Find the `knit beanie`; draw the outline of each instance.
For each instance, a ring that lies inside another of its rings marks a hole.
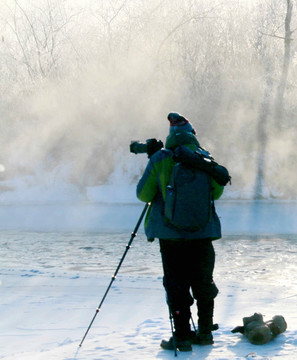
[[[192,132],[190,133],[196,134],[196,132],[192,126],[188,119],[178,113],[173,113],[173,112],[168,114],[168,117],[167,117],[170,123],[170,127],[169,131],[170,133],[177,132],[185,131],[186,132]]]

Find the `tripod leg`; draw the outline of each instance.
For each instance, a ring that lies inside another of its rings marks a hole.
[[[133,241],[137,234],[138,229],[148,208],[150,204],[148,203],[147,203],[144,208],[138,221],[133,232],[132,232],[130,240],[126,247],[126,249],[111,280],[103,297],[98,307],[97,308],[95,313],[83,337],[79,345],[79,347],[81,347],[93,323],[97,315],[100,311],[103,303],[113,283],[116,278],[118,272],[124,260],[127,253],[130,248]]]

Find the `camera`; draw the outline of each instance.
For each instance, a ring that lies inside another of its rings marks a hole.
[[[145,143],[143,143],[139,141],[131,141],[130,146],[130,152],[135,154],[144,153],[145,153],[150,157],[156,152],[162,148],[163,148],[163,142],[154,138],[150,139],[147,139]]]

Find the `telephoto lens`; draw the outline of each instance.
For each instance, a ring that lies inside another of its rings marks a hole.
[[[148,155],[149,159],[152,155],[163,147],[163,142],[154,138],[152,138],[146,140],[146,143],[142,143],[138,141],[131,141],[130,146],[130,152],[134,153],[135,154],[141,153],[145,153]]]
[[[138,141],[131,141],[130,146],[130,152],[135,154],[142,153],[147,153],[147,145],[146,143],[142,143]]]

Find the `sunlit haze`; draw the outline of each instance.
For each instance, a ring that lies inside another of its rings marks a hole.
[[[181,2],[177,0],[77,1],[49,1],[7,0],[2,2],[0,23],[1,109],[1,145],[0,162],[6,170],[0,174],[7,187],[11,179],[29,175],[31,184],[61,180],[82,188],[107,183],[112,175],[128,184],[135,183],[146,163],[146,156],[129,154],[129,141],[156,137],[164,141],[168,133],[167,114],[171,111],[180,112],[192,122],[201,145],[209,150],[217,161],[229,168],[233,184],[228,196],[235,198],[253,197],[260,158],[264,173],[262,193],[264,197],[296,198],[296,161],[295,150],[296,128],[296,43],[291,42],[289,67],[280,117],[276,111],[279,96],[278,89],[283,73],[286,2],[240,1],[193,1]],[[296,29],[296,0],[291,22],[291,30]],[[263,111],[267,116],[263,121]]]

